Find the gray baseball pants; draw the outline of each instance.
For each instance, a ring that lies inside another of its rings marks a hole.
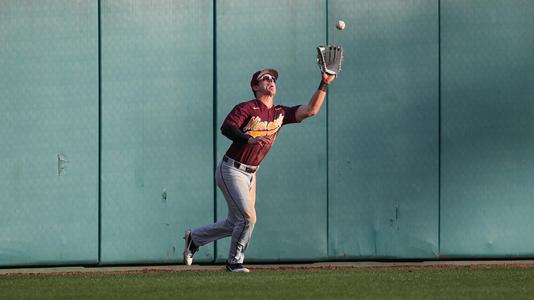
[[[216,240],[231,236],[231,240],[228,261],[229,264],[242,264],[244,260],[244,254],[249,243],[256,221],[256,212],[255,208],[256,192],[256,173],[248,173],[244,169],[249,166],[241,164],[240,169],[235,167],[233,160],[229,159],[228,161],[221,161],[217,167],[215,175],[217,185],[223,193],[227,203],[228,209],[228,215],[225,220],[215,223],[197,228],[192,230],[192,238],[194,243],[198,246],[202,246]]]

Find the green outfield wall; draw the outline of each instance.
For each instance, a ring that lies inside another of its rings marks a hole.
[[[274,0],[270,2],[241,0],[54,0],[32,1],[0,0],[0,266],[38,265],[180,263],[184,230],[226,218],[226,204],[221,192],[214,187],[213,170],[231,142],[218,131],[223,119],[236,103],[253,98],[249,85],[252,72],[269,66],[280,70],[276,102],[290,106],[307,103],[321,79],[315,61],[316,45],[337,43],[345,48],[344,69],[331,88],[320,114],[300,124],[285,126],[258,174],[257,193],[258,220],[246,260],[259,262],[364,259],[522,258],[534,256],[534,241],[527,238],[534,227],[534,98],[534,2],[522,0]],[[230,241],[224,240],[205,247],[194,257],[201,262],[224,262]],[[348,23],[344,32],[334,29],[338,18]]]

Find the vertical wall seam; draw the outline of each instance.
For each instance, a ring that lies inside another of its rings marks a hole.
[[[329,113],[330,107],[329,102],[329,96],[327,92],[326,99],[326,249],[327,251],[326,256],[330,259],[330,250],[329,243],[330,245],[329,236],[330,220],[329,216],[330,216],[329,210],[330,206],[329,197],[330,199],[329,180],[329,166],[330,162],[329,151],[329,146],[330,142],[329,135]],[[325,2],[325,24],[326,40],[326,44],[330,43],[329,42],[328,28],[329,20],[328,16],[329,12],[328,9],[329,1],[327,0]]]
[[[441,177],[441,167],[442,153],[441,155],[442,147],[442,115],[441,106],[442,108],[441,99],[441,63],[442,65],[441,56],[441,0],[437,0],[438,8],[438,259],[441,255],[441,186],[442,182]]]
[[[97,264],[100,264],[101,260],[101,255],[102,217],[102,175],[102,100],[101,61],[101,0],[97,0],[98,30],[98,197],[98,255]]]
[[[217,99],[217,35],[217,14],[216,1],[218,0],[213,0],[213,55],[212,59],[213,69],[213,114],[212,118],[213,122],[212,127],[212,148],[213,156],[212,158],[213,170],[215,170],[217,165]],[[214,222],[217,222],[217,187],[215,182],[215,178],[213,176],[213,206]],[[217,241],[214,241],[214,253],[213,262],[216,262],[217,258]]]

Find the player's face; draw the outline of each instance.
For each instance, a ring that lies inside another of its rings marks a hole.
[[[275,96],[276,92],[276,78],[269,74],[266,74],[258,78],[258,82],[256,92],[257,95],[264,94],[270,96]]]

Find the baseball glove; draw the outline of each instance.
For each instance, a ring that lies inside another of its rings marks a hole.
[[[333,45],[322,45],[317,47],[317,62],[321,70],[321,72],[326,73],[332,75],[337,75],[341,71],[341,67],[343,59],[343,48],[339,46]]]

